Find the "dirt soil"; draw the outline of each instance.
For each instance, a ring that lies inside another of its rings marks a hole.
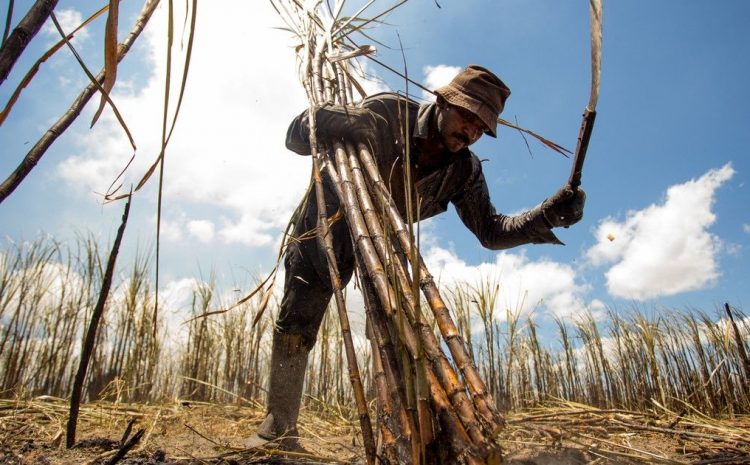
[[[244,439],[252,435],[262,419],[262,409],[235,406],[186,403],[152,406],[103,403],[89,404],[81,408],[76,447],[69,449],[64,448],[68,404],[60,400],[46,398],[29,401],[1,401],[0,406],[0,465],[116,464],[129,465],[171,465],[204,464],[218,465],[271,464],[363,464],[363,451],[357,425],[333,411],[323,414],[303,411],[300,421],[300,441],[306,452],[292,453],[275,450],[271,444],[267,448],[247,450],[243,447]],[[636,464],[645,463],[706,465],[713,464],[750,464],[750,419],[746,417],[723,421],[688,417],[661,418],[648,414],[619,411],[605,411],[577,406],[565,406],[518,413],[507,416],[508,424],[499,437],[505,454],[504,463],[518,465]],[[128,438],[143,430],[141,440],[121,458],[117,458],[128,424],[134,419]]]

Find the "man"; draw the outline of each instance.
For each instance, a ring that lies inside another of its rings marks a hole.
[[[457,75],[449,85],[436,90],[436,103],[420,105],[397,94],[385,93],[367,97],[356,109],[325,105],[316,114],[318,140],[344,139],[368,143],[402,216],[406,210],[404,148],[408,143],[414,189],[418,197],[420,220],[445,212],[450,201],[461,219],[485,247],[495,250],[530,243],[561,243],[550,229],[555,227],[572,225],[581,219],[586,193],[565,187],[534,209],[513,217],[497,214],[490,200],[480,161],[468,148],[484,134],[496,137],[497,117],[502,111],[510,90],[500,79],[487,69],[472,64]],[[285,256],[286,272],[284,294],[274,332],[266,417],[256,434],[265,441],[285,436],[285,447],[296,447],[296,427],[308,354],[314,345],[319,327],[332,294],[325,254],[314,239],[292,242]],[[350,281],[354,265],[354,252],[346,223],[343,219],[333,223],[331,230],[334,248],[343,285]],[[291,122],[286,139],[287,148],[303,156],[310,153],[307,111]],[[317,226],[316,192],[312,190],[305,201],[305,209],[296,217],[294,235],[299,237]],[[327,217],[332,217],[340,207],[331,179],[323,172]]]

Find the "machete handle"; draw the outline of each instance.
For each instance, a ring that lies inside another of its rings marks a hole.
[[[585,109],[580,128],[576,148],[574,154],[574,159],[568,183],[574,191],[580,186],[583,166],[586,154],[593,128],[596,116],[596,111]]]

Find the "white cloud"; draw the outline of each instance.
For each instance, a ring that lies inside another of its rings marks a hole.
[[[461,67],[458,67],[441,64],[434,66],[426,66],[422,69],[425,76],[424,81],[425,86],[433,90],[448,84],[457,73],[461,71]],[[423,91],[423,97],[428,100],[434,100],[435,98],[433,94]]]
[[[641,300],[703,288],[715,281],[719,274],[716,257],[721,247],[720,239],[706,230],[717,218],[712,211],[716,189],[733,176],[736,171],[728,164],[719,169],[711,170],[701,177],[669,188],[664,203],[654,204],[642,210],[629,212],[623,222],[608,218],[601,222],[595,234],[598,242],[586,253],[589,260],[594,266],[615,263],[606,273],[608,290],[613,296]]]
[[[350,326],[352,330],[352,334],[355,340],[358,345],[367,343],[366,336],[366,313],[364,300],[361,289],[356,285],[354,277],[345,290],[345,303],[347,310]],[[337,311],[336,307],[335,298],[331,300],[331,310]]]
[[[733,243],[725,242],[721,245],[723,246],[723,250],[729,255],[733,256],[738,257],[741,255],[742,251],[742,245]]]
[[[200,285],[200,282],[192,278],[185,278],[170,281],[163,285],[160,291],[160,310],[165,326],[166,342],[168,347],[175,347],[179,345],[181,341],[187,340],[189,327],[185,323],[189,318],[194,294]]]
[[[742,227],[744,232],[750,234],[750,224],[743,224],[743,226]]]
[[[164,205],[170,205],[170,211],[185,212],[182,216],[166,213],[161,220],[169,229],[167,239],[179,240],[183,238],[181,226],[204,241],[219,240],[227,244],[238,243],[253,247],[269,246],[275,241],[305,191],[309,181],[311,160],[288,151],[283,145],[290,120],[308,105],[297,75],[299,68],[294,51],[297,41],[288,33],[274,28],[283,23],[268,2],[233,2],[231,16],[222,8],[200,9],[185,97],[176,127],[165,156]],[[166,7],[160,5],[140,40],[146,51],[148,64],[141,68],[153,71],[144,87],[136,89],[127,81],[117,82],[114,100],[134,136],[138,148],[135,159],[123,181],[124,187],[137,182],[159,153],[164,96],[166,32]],[[76,134],[79,152],[58,165],[58,172],[71,186],[85,192],[103,192],[127,162],[133,151],[108,108],[93,131]],[[183,62],[181,56],[173,56],[171,107],[176,103]],[[194,207],[208,207],[214,214],[192,219]],[[383,91],[377,84],[362,82],[368,92]],[[158,180],[155,173],[146,189],[154,189]],[[191,223],[194,219],[214,223],[213,231],[204,223]],[[182,17],[184,13],[177,10],[174,17]],[[183,8],[179,1],[174,9]]]
[[[582,295],[587,290],[587,286],[576,281],[576,272],[571,266],[546,259],[531,262],[523,252],[517,254],[504,252],[498,253],[494,263],[482,263],[478,265],[470,265],[463,261],[453,252],[437,247],[432,247],[425,255],[425,261],[430,271],[441,284],[441,286],[462,283],[475,286],[483,280],[497,281],[501,287],[496,309],[496,317],[505,319],[506,309],[526,313],[539,308],[546,308],[546,313],[561,317],[579,314],[586,309]]]
[[[588,303],[587,308],[591,313],[595,319],[599,320],[603,320],[606,316],[607,306],[602,300],[598,299],[594,299]]]
[[[385,82],[385,81],[372,71],[372,70],[368,65],[368,60],[360,60],[360,66],[352,67],[352,70],[354,77],[368,96],[383,92],[391,91]],[[356,102],[361,100],[361,96],[357,90],[353,88],[353,99]]]
[[[274,237],[271,231],[282,225],[279,223],[275,223],[271,218],[265,219],[253,216],[252,214],[242,214],[237,222],[226,224],[218,235],[227,243],[243,243],[247,245],[256,247],[267,246],[274,243]],[[283,216],[285,225],[288,220],[289,214]],[[279,237],[276,237],[278,243]]]
[[[26,258],[21,264],[15,263],[14,251],[10,257],[5,253],[0,254],[0,262],[7,281],[4,285],[6,295],[0,294],[0,301],[6,308],[16,308],[20,311],[36,312],[40,315],[52,311],[58,311],[62,303],[75,299],[76,295],[69,289],[80,291],[84,289],[85,279],[73,268],[62,262],[58,262],[54,256],[47,255],[46,261],[42,260],[26,263]],[[43,243],[22,243],[23,254],[28,257],[48,254],[53,250]],[[28,286],[30,288],[23,292],[18,291]]]
[[[211,242],[213,239],[215,230],[214,225],[211,221],[203,220],[192,220],[187,223],[187,228],[191,235],[192,235],[202,242],[207,243]]]
[[[83,18],[81,13],[74,9],[66,9],[55,11],[55,15],[64,33],[69,34],[76,28],[83,23]],[[52,20],[50,18],[44,25],[42,31],[51,37],[54,43],[61,39],[60,34]],[[91,37],[86,27],[77,32],[71,42],[76,45]]]
[[[205,243],[209,243],[216,237],[216,227],[213,221],[202,219],[190,219],[185,212],[178,213],[170,212],[170,218],[162,218],[160,235],[162,240],[175,243],[179,243],[187,239],[187,235]],[[152,216],[152,224],[155,229],[156,223],[156,216]]]
[[[201,218],[218,224],[214,236],[228,242],[238,242],[253,246],[267,244],[285,224],[308,184],[310,160],[287,151],[284,142],[287,127],[292,118],[308,105],[297,79],[293,45],[287,33],[272,29],[281,23],[268,3],[235,2],[231,16],[223,9],[210,8],[200,11],[185,98],[176,128],[166,154],[164,196],[166,205],[201,205],[211,207],[222,218]],[[148,66],[153,72],[145,86],[135,92],[126,86],[116,86],[115,100],[136,140],[138,151],[123,185],[137,182],[159,152],[165,72],[166,8],[160,6],[140,40],[148,52]],[[69,184],[80,186],[83,192],[103,192],[133,154],[121,128],[117,125],[109,108],[93,131],[77,134],[80,151],[59,164],[59,173]],[[173,85],[179,85],[182,61],[180,57],[174,57]],[[173,105],[178,93],[174,88],[171,94]],[[157,183],[154,175],[149,188]]]
[[[161,239],[171,242],[181,242],[184,238],[183,229],[183,224],[178,221],[169,221],[162,219],[160,227],[160,235]],[[156,224],[156,220],[154,217],[154,224]]]

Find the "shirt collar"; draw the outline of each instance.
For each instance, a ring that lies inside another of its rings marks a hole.
[[[427,139],[429,135],[430,124],[435,113],[436,107],[436,103],[426,103],[420,105],[417,113],[417,117],[412,136],[415,138]]]

